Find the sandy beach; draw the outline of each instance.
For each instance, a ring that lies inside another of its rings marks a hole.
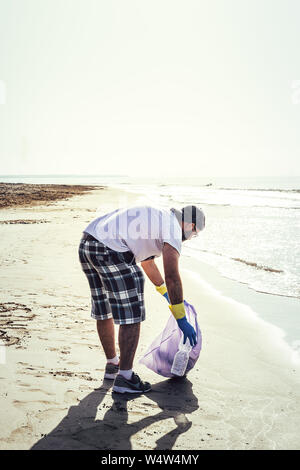
[[[50,205],[41,200],[2,208],[0,212],[1,258],[0,348],[0,449],[84,449],[141,450],[263,449],[300,449],[300,370],[279,330],[262,320],[251,310],[246,295],[243,304],[220,292],[214,282],[214,269],[206,279],[206,266],[182,255],[180,263],[185,299],[196,307],[203,338],[203,347],[197,364],[184,381],[167,380],[137,362],[154,338],[161,332],[169,316],[169,310],[164,299],[158,295],[148,278],[145,285],[146,321],[142,323],[140,339],[134,369],[143,379],[151,382],[153,389],[150,393],[136,397],[112,396],[112,381],[103,381],[105,358],[97,336],[95,321],[90,316],[90,296],[88,284],[79,264],[77,250],[82,231],[98,211],[102,213],[129,204],[148,202],[145,197],[120,191],[112,188],[89,188],[85,191],[52,200]]]

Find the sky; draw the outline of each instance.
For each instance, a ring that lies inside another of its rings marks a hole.
[[[297,0],[46,0],[0,0],[0,174],[123,174],[131,176],[300,176],[300,31],[299,26],[300,4]]]

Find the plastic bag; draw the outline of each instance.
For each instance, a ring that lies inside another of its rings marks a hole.
[[[156,373],[165,377],[175,377],[171,372],[172,363],[175,355],[178,350],[180,341],[183,334],[179,327],[173,315],[171,314],[165,327],[161,334],[154,340],[144,355],[139,361],[139,363],[143,364]],[[189,360],[187,366],[186,373],[193,368],[200,354],[202,343],[202,335],[197,320],[197,314],[193,306],[185,301],[184,302],[187,321],[195,328],[197,336],[197,343],[191,351],[189,356]]]

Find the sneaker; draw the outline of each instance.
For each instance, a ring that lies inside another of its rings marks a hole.
[[[150,383],[146,382],[142,382],[137,374],[133,373],[132,372],[132,376],[130,380],[125,379],[122,375],[118,374],[115,380],[114,385],[112,390],[113,392],[122,393],[143,393],[147,392],[151,390],[151,386]]]
[[[113,380],[116,379],[117,376],[119,371],[119,365],[116,365],[111,363],[107,363],[106,366],[105,370],[104,379],[109,379]]]

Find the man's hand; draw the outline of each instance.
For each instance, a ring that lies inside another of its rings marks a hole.
[[[192,347],[196,345],[197,344],[197,340],[196,333],[194,329],[190,323],[186,319],[184,303],[182,301],[182,303],[174,305],[170,305],[169,307],[178,324],[179,328],[183,331],[184,339],[183,343],[185,344],[187,338],[189,338],[190,343]]]
[[[179,319],[177,321],[179,327],[183,333],[184,337],[183,344],[185,344],[187,338],[188,338],[192,347],[196,345],[197,343],[196,331],[194,329],[191,324],[187,321],[186,317]]]

